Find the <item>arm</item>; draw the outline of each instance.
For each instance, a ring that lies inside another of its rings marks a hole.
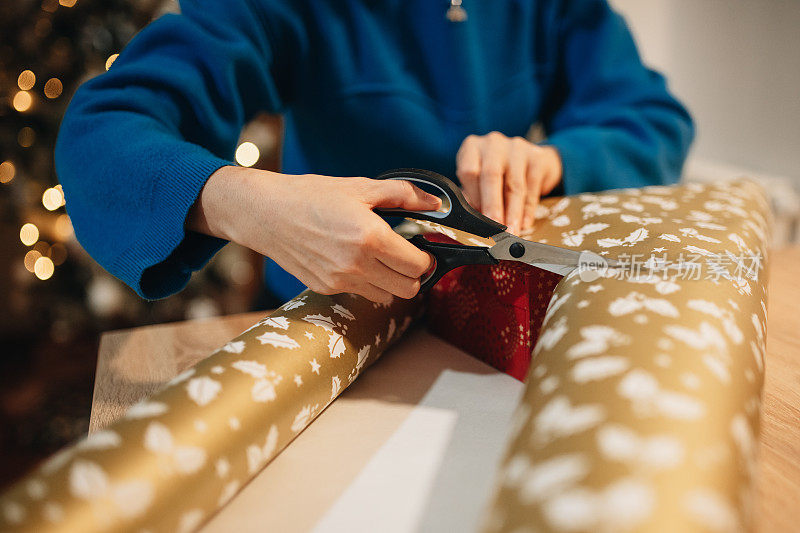
[[[419,291],[419,277],[431,266],[429,256],[398,236],[371,208],[437,209],[439,200],[402,182],[380,183],[360,178],[345,179],[320,176],[291,176],[231,166],[230,162],[243,124],[261,110],[278,111],[286,103],[292,65],[300,61],[287,50],[276,50],[273,42],[287,42],[285,37],[269,39],[260,13],[252,11],[248,0],[183,1],[183,15],[167,15],[149,26],[129,44],[109,72],[85,84],[74,97],[61,128],[56,153],[58,172],[68,198],[68,208],[81,243],[99,263],[146,298],[161,298],[184,288],[192,272],[199,269],[230,239],[270,257],[313,289],[324,293],[353,292],[382,303],[396,296],[410,298]]]
[[[108,72],[87,82],[77,91],[63,120],[56,149],[57,170],[68,201],[68,207],[79,241],[99,263],[146,298],[160,298],[183,288],[193,271],[199,269],[225,242],[219,239],[184,230],[186,216],[209,176],[231,160],[242,125],[261,109],[276,111],[283,105],[283,82],[273,71],[273,48],[257,13],[253,12],[247,0],[182,2],[182,15],[167,15],[152,23],[133,39]]]
[[[605,0],[564,0],[558,21],[559,27],[557,46],[559,57],[553,86],[543,121],[549,136],[547,143],[558,149],[563,165],[563,180],[566,193],[648,185],[672,183],[678,180],[694,134],[691,118],[681,104],[669,94],[663,77],[642,65],[632,37],[623,19],[610,8]]]

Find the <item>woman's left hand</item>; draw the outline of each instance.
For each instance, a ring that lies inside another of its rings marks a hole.
[[[498,132],[493,132],[482,136],[471,135],[465,138],[456,156],[457,174],[468,201],[485,215],[508,226],[510,232],[517,233],[533,225],[535,212],[540,197],[550,192],[562,180],[562,165],[560,156],[554,147],[536,145],[521,137],[510,138]]]

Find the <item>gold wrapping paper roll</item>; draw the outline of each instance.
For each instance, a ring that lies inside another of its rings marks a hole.
[[[561,246],[592,250],[616,258],[627,254],[630,264],[638,253],[642,269],[611,270],[595,275],[574,271],[557,285],[538,341],[509,449],[499,471],[494,502],[483,531],[682,531],[740,531],[752,528],[752,493],[763,378],[766,328],[766,257],[770,214],[762,191],[752,182],[729,184],[659,187],[585,195],[545,203],[540,224],[529,237]]]
[[[123,419],[58,453],[0,497],[0,531],[58,531],[87,533],[105,531],[193,531],[226,502],[300,432],[376,358],[407,329],[420,310],[420,300],[396,300],[388,306],[381,306],[354,295],[325,296],[306,291],[170,382],[163,390],[131,408]]]

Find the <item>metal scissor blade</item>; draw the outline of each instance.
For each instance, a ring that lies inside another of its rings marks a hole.
[[[581,252],[558,247],[541,243],[533,242],[504,232],[493,237],[496,244],[489,249],[489,253],[498,260],[518,261],[534,265],[567,266],[571,269],[577,267],[581,261]]]
[[[566,276],[578,266],[564,265],[558,265],[542,263],[530,263],[532,266],[561,275],[562,276]]]

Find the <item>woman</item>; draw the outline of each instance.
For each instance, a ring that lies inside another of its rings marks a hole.
[[[291,298],[305,285],[321,293],[355,292],[377,302],[415,295],[430,258],[390,230],[389,225],[371,211],[373,207],[436,208],[438,200],[405,183],[331,176],[372,176],[394,167],[421,167],[459,178],[469,200],[486,215],[508,225],[515,232],[530,226],[539,197],[556,189],[568,193],[677,181],[694,132],[689,115],[667,91],[663,78],[642,65],[625,22],[602,0],[463,0],[466,20],[445,0],[183,0],[181,14],[165,15],[136,35],[108,72],[84,84],[74,97],[63,122],[56,150],[57,167],[78,239],[100,264],[148,299],[173,294],[228,241],[236,241],[268,257],[267,288],[280,299]],[[285,115],[283,174],[236,167],[230,163],[242,125],[262,110]],[[536,145],[521,138],[536,121],[542,123],[548,139]]]

